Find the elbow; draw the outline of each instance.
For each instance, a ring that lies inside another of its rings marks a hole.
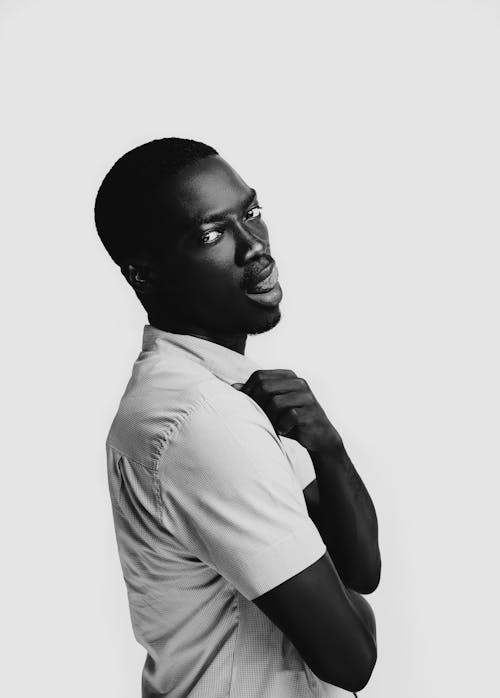
[[[379,556],[369,568],[365,567],[363,574],[357,574],[357,575],[345,580],[346,586],[361,594],[365,595],[373,593],[379,585],[381,576],[381,561]]]
[[[372,593],[376,590],[379,585],[381,574],[381,568],[380,563],[376,566],[364,578],[360,579],[355,589],[358,593],[366,595]]]
[[[368,683],[373,672],[377,659],[377,650],[376,643],[372,640],[367,639],[365,646],[358,651],[355,656],[348,657],[342,664],[337,660],[330,661],[328,665],[314,672],[322,681],[341,688],[350,692],[356,693],[364,689]]]

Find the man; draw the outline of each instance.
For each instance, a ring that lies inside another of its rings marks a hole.
[[[142,347],[107,438],[108,475],[116,535],[135,637],[148,651],[142,675],[142,698],[295,698],[344,695],[364,688],[376,662],[375,620],[363,595],[376,589],[381,574],[376,515],[370,498],[337,433],[305,381],[289,369],[263,369],[245,355],[246,336],[271,330],[279,321],[282,292],[256,192],[210,147],[192,140],[164,138],[139,146],[119,159],[104,179],[96,199],[95,216],[99,236],[147,312]]]

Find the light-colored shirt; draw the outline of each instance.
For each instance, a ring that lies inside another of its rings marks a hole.
[[[145,324],[141,350],[111,426],[106,443],[109,486],[118,551],[127,591],[134,637],[148,651],[142,673],[142,698],[320,698],[352,695],[317,678],[288,639],[252,601],[312,564],[326,552],[325,544],[307,512],[303,489],[316,477],[309,454],[297,441],[277,435],[268,417],[252,398],[230,385],[236,382],[244,383],[261,366],[240,353],[201,338],[164,331]]]

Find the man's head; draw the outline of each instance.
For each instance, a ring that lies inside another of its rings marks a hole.
[[[256,193],[210,146],[188,139],[164,138],[139,146],[121,157],[106,176],[98,192],[95,208],[96,227],[101,240],[146,309],[152,324],[175,331],[218,337],[261,333],[274,327],[280,320],[279,303],[282,295],[279,283],[274,284],[276,271],[266,282],[274,290],[251,294],[246,293],[268,274],[272,264],[267,227],[263,221]]]

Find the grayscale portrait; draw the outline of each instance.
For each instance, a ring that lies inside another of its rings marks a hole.
[[[375,616],[364,596],[377,588],[381,571],[377,519],[373,503],[336,429],[304,378],[291,369],[262,367],[246,355],[247,336],[271,331],[280,321],[283,292],[257,193],[212,146],[190,139],[167,137],[142,144],[122,156],[107,173],[96,197],[95,220],[100,239],[147,312],[141,347],[106,441],[109,484],[116,535],[135,637],[148,652],[142,675],[142,696],[272,696],[278,698],[345,695],[366,687],[377,657]]]
[[[415,0],[276,2],[129,0],[4,0],[0,4],[2,113],[1,150],[4,327],[3,532],[3,661],[0,693],[10,698],[477,698],[496,695],[498,516],[499,273],[500,15],[497,0]]]

